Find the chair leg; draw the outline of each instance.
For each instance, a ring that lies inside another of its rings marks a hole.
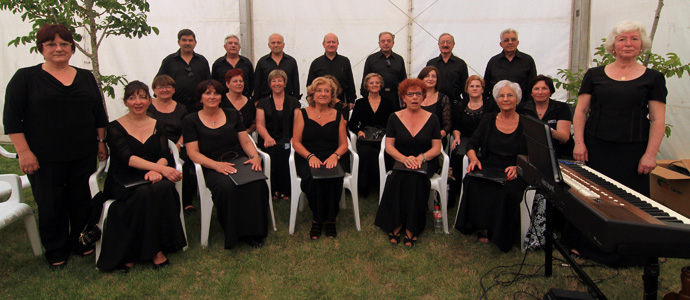
[[[23,218],[25,226],[34,255],[38,256],[42,254],[42,250],[38,232],[34,215],[32,213],[24,216]]]
[[[201,246],[205,249],[208,245],[208,241],[213,204],[210,191],[206,187],[206,191],[200,193],[202,194],[200,198],[201,206]]]
[[[289,230],[289,234],[292,235],[294,234],[296,218],[298,208],[300,199],[301,191],[293,188],[291,192],[290,202],[291,200],[290,211]]]
[[[180,210],[179,215],[185,239],[187,245],[183,247],[182,251],[186,251],[188,247],[188,239],[184,215],[184,211],[182,199],[182,182],[181,180],[175,183],[175,187],[178,193],[179,198]]]
[[[268,195],[268,199],[270,214],[271,220],[274,231],[277,231],[273,207],[273,204],[271,192],[270,187],[269,189]],[[270,184],[268,185],[270,186]]]
[[[355,220],[355,223],[357,231],[361,231],[361,226],[359,210],[358,197],[357,192],[355,187],[354,191],[350,190],[352,197],[353,212]]]
[[[115,201],[113,200],[108,200],[104,202],[102,210],[100,219],[99,220],[98,225],[102,232],[101,239],[98,240],[95,245],[95,260],[97,264],[102,250],[101,245],[102,241],[106,233],[105,221],[106,221],[110,205]]]

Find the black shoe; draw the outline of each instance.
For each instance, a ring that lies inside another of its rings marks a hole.
[[[154,267],[159,270],[170,266],[170,262],[169,259],[167,259],[163,262],[158,264],[154,264]]]
[[[67,264],[67,261],[65,261],[60,264],[54,264],[50,263],[49,266],[50,270],[55,271],[64,269]]]
[[[122,274],[128,274],[132,268],[125,265],[122,265],[116,268],[117,271]]]
[[[333,238],[337,237],[336,223],[325,223],[325,228],[326,236],[330,237],[328,238]]]
[[[264,244],[264,242],[262,238],[254,237],[250,237],[246,239],[246,243],[250,246],[256,249],[257,249],[261,248]]]

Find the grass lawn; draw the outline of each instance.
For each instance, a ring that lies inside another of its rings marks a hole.
[[[543,276],[544,251],[521,253],[517,245],[510,253],[502,253],[492,244],[479,244],[474,236],[465,236],[452,229],[450,235],[434,233],[429,213],[427,229],[413,249],[390,245],[381,231],[373,225],[378,200],[373,195],[360,201],[362,232],[356,231],[351,209],[341,210],[338,220],[339,236],[335,239],[309,240],[308,235],[311,214],[308,209],[299,213],[294,237],[288,234],[289,201],[274,201],[278,232],[270,231],[264,247],[257,250],[243,244],[230,250],[223,249],[223,237],[215,216],[212,222],[208,249],[202,249],[199,244],[200,226],[199,212],[186,216],[189,247],[187,251],[169,254],[172,266],[161,271],[154,270],[151,263],[138,263],[129,274],[105,273],[95,269],[94,256],[84,257],[73,256],[64,270],[50,271],[44,258],[33,256],[22,222],[18,221],[0,230],[0,299],[299,299],[479,299],[487,289],[486,299],[541,299],[550,288],[586,291],[569,267],[561,267],[561,261],[554,261],[554,275],[549,278]],[[640,299],[642,295],[642,268],[613,269],[582,261],[588,274],[595,280],[602,280],[598,286],[611,299]],[[669,259],[662,264],[659,282],[659,296],[680,289],[680,267],[690,264],[687,260]],[[16,160],[0,158],[1,173],[19,173]],[[29,205],[36,208],[34,200],[27,191]],[[508,285],[516,276],[519,269],[521,274],[513,284]]]

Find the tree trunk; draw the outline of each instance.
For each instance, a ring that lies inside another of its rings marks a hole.
[[[663,8],[663,0],[658,0],[658,5],[656,10],[654,19],[650,34],[650,40],[653,42],[656,31],[660,17],[662,6]],[[645,67],[649,64],[650,56],[650,54],[647,54],[645,58],[643,63]],[[651,44],[650,47],[649,51],[651,51]]]
[[[84,6],[86,11],[88,26],[87,33],[89,36],[89,40],[91,48],[91,54],[90,58],[92,66],[92,71],[95,78],[97,82],[102,99],[102,103],[104,107],[106,114],[108,113],[106,104],[105,97],[103,90],[103,83],[101,77],[100,67],[99,62],[97,36],[96,16],[93,7],[93,0],[84,0]]]

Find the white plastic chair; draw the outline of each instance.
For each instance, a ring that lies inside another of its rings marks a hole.
[[[526,246],[524,241],[531,222],[531,217],[530,217],[536,192],[532,189],[527,189],[523,196],[522,200],[520,204],[520,215],[521,223],[520,240],[521,250],[523,253],[526,251],[525,246]],[[465,155],[463,158],[463,175],[461,180],[464,178],[467,172],[467,167],[469,163],[469,158]],[[458,203],[458,208],[456,214],[456,218],[455,223],[457,223],[464,189],[463,185]]]
[[[100,257],[101,251],[101,243],[106,233],[105,224],[110,207],[115,200],[113,199],[109,199],[104,202],[101,213],[101,216],[98,223],[98,227],[102,230],[102,237],[96,242],[95,253],[96,263]],[[102,173],[107,172],[110,163],[110,159],[99,162],[97,170],[89,177],[89,185],[92,198],[101,190],[98,184],[98,178]],[[183,211],[181,194],[182,195],[182,182],[181,180],[175,183],[175,188],[178,193],[180,208],[180,219],[186,242],[187,238],[186,228]],[[172,152],[176,170],[182,173],[182,162],[179,156],[179,152],[174,142],[168,140],[168,146]],[[187,250],[188,246],[183,247],[183,251]]]
[[[0,146],[0,155],[1,155],[7,158],[16,159],[19,157],[16,153],[8,152],[4,147]],[[27,175],[21,175],[19,177],[21,181],[21,185],[22,189],[28,189],[31,187]]]
[[[343,188],[340,202],[339,204],[341,208],[346,208],[345,188],[349,190],[352,196],[353,212],[357,231],[361,231],[361,227],[359,211],[358,196],[358,185],[357,187],[358,178],[359,156],[353,148],[349,138],[348,141],[348,147],[350,158],[351,172],[345,174],[343,181]],[[301,178],[297,175],[294,156],[296,155],[293,147],[291,145],[291,152],[289,158],[289,167],[291,182],[291,195],[290,200],[291,202],[289,228],[289,234],[293,236],[295,227],[297,213],[298,207],[301,212],[303,210],[306,202],[305,196],[300,187]]]
[[[449,234],[448,225],[447,202],[448,190],[447,183],[449,168],[449,156],[443,151],[440,152],[442,163],[441,174],[434,174],[430,179],[431,186],[428,205],[429,205],[429,210],[433,210],[436,194],[437,192],[441,201],[441,207],[443,223],[443,229],[444,233]],[[382,197],[386,179],[391,172],[386,172],[384,157],[385,149],[385,143],[386,137],[384,136],[379,154],[379,177],[380,183],[379,204],[380,204]]]
[[[206,248],[208,245],[208,241],[213,205],[211,190],[207,188],[201,165],[194,163],[195,167],[200,199],[201,209],[201,233],[200,242],[202,247]],[[267,178],[268,192],[268,200],[271,219],[274,231],[277,231],[274,214],[272,201],[271,200],[271,181],[270,177],[271,169],[271,159],[268,154],[258,149],[254,140],[251,135],[248,136],[257,150],[263,161],[263,170],[264,174]]]
[[[23,188],[20,176],[13,174],[4,174],[0,176],[0,197],[8,200],[0,203],[0,229],[21,218],[24,220],[25,226],[34,255],[38,256],[42,254],[42,250],[38,232],[32,208],[28,204],[24,203]]]

